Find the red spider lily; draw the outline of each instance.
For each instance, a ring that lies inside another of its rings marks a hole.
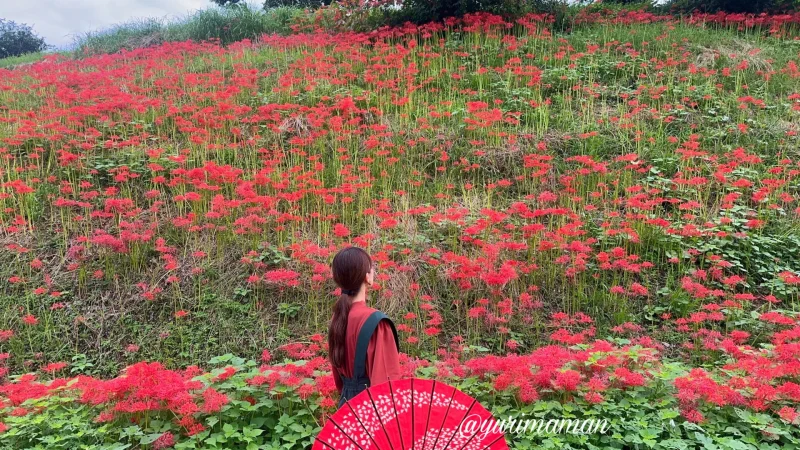
[[[159,450],[169,448],[174,446],[176,442],[175,436],[171,432],[166,432],[160,436],[154,441],[153,441],[152,445],[155,450]]]
[[[58,362],[54,363],[51,363],[42,368],[42,371],[46,372],[51,373],[51,374],[59,371],[66,367],[67,367],[67,363],[63,362]]]
[[[29,314],[21,318],[23,323],[30,326],[37,325],[39,322],[38,318],[37,318],[31,314]]]
[[[435,370],[443,376],[487,375],[497,390],[510,390],[524,403],[564,394],[594,403],[651,381],[649,371],[662,350],[727,368],[683,377],[679,383],[686,418],[702,422],[705,408],[720,404],[777,413],[796,400],[797,316],[772,306],[797,301],[798,269],[781,259],[776,277],[747,272],[729,250],[785,227],[797,210],[794,118],[800,109],[800,94],[772,89],[799,78],[798,63],[783,57],[761,70],[757,48],[705,64],[696,57],[693,40],[659,36],[657,45],[636,40],[572,43],[551,33],[554,16],[529,14],[513,22],[485,13],[423,26],[412,25],[366,33],[321,31],[317,21],[299,22],[292,36],[269,36],[223,48],[213,43],[174,43],[112,55],[53,61],[2,71],[0,226],[14,270],[7,273],[9,295],[25,298],[71,292],[62,303],[19,309],[20,323],[0,332],[0,343],[17,349],[28,334],[83,306],[92,289],[136,290],[152,309],[166,305],[178,320],[211,288],[225,295],[239,292],[260,310],[291,297],[320,318],[329,312],[330,258],[345,243],[366,246],[381,268],[371,300],[397,307],[406,352],[440,358]],[[141,363],[126,371],[127,380],[78,380],[88,401],[107,406],[97,420],[108,421],[139,412],[170,411],[190,435],[203,429],[199,415],[222,406],[226,392],[190,383],[191,375]],[[323,338],[278,348],[279,354],[314,363],[278,366],[269,351],[262,353],[263,372],[246,376],[251,386],[284,386],[326,408],[333,407]],[[800,21],[796,15],[762,16],[719,14],[675,18],[642,11],[584,10],[574,22],[619,25],[659,22],[666,26],[733,27],[786,37]],[[515,354],[458,361],[486,332],[501,334],[491,350]],[[642,348],[644,364],[604,340],[608,329]],[[669,308],[649,324],[625,323],[645,305]],[[25,378],[26,387],[6,388],[16,400],[45,391],[44,383]],[[589,306],[613,309],[613,325],[577,312]],[[250,55],[268,46],[276,63],[255,66]],[[764,130],[767,114],[785,115],[785,129]],[[243,374],[228,367],[207,378],[218,384]],[[608,82],[617,78],[637,81],[632,89],[616,93]],[[751,311],[759,311],[758,332],[738,324]],[[449,46],[453,32],[486,46]],[[170,395],[162,396],[151,379],[162,375]],[[79,311],[77,326],[92,325],[91,311]],[[548,338],[554,345],[524,352]],[[729,117],[717,125],[704,116]]]

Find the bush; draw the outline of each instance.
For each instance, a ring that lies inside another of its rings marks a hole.
[[[466,14],[481,12],[489,12],[502,15],[515,17],[530,13],[546,13],[558,16],[568,10],[573,6],[588,3],[584,1],[570,2],[563,0],[406,0],[398,16],[401,21],[408,21],[416,23],[422,23],[441,20],[448,17],[460,17]]]
[[[800,1],[796,0],[672,0],[665,5],[673,12],[684,13],[700,12],[705,13],[727,12],[734,13],[751,13],[755,14],[764,13],[776,13],[797,10],[800,5]]]
[[[0,18],[0,58],[14,57],[30,53],[45,51],[48,47],[43,38],[34,33],[31,27],[25,24],[20,24]]]
[[[317,8],[313,10],[297,10],[303,12],[293,17],[291,27],[296,32],[311,32],[315,30],[324,30],[336,33],[353,31],[358,32],[364,32],[371,31],[386,25],[397,25],[406,21],[399,10],[388,7],[361,6],[339,2]],[[270,12],[275,11],[273,8]]]
[[[331,4],[333,0],[265,0],[264,5],[265,10],[282,7],[303,8],[316,8],[322,6],[326,6]]]
[[[467,14],[485,12],[496,14],[507,17],[519,17],[527,13],[552,14],[556,19],[556,28],[559,28],[559,23],[564,22],[563,18],[572,16],[583,5],[590,4],[592,0],[579,0],[575,1],[563,0],[404,0],[401,7],[396,7],[394,0],[381,0],[369,2],[369,5],[353,1],[311,0],[266,0],[263,7],[268,10],[281,6],[288,7],[315,9],[314,13],[306,19],[319,23],[323,28],[341,30],[353,24],[352,30],[358,31],[377,28],[384,25],[396,26],[409,22],[417,24],[437,22],[450,17],[461,17]],[[329,24],[336,21],[334,27]]]
[[[648,10],[656,6],[656,2],[652,0],[603,0],[603,1],[590,4],[585,7],[590,10],[599,8],[608,9],[615,9],[619,8],[626,9]]]
[[[641,5],[643,4],[647,5],[653,3],[648,1],[636,0],[604,0],[599,3],[594,3],[599,6],[607,5]]]

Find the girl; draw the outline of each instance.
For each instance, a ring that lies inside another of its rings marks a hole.
[[[394,324],[381,312],[367,306],[367,288],[373,285],[375,276],[375,266],[370,257],[364,250],[356,247],[350,247],[337,252],[332,263],[332,276],[342,293],[335,305],[328,336],[329,352],[334,379],[341,396],[339,407],[369,386],[400,378],[399,355],[399,345]]]

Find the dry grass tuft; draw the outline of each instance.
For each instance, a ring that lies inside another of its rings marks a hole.
[[[122,47],[128,49],[146,48],[159,45],[165,42],[164,36],[160,31],[140,36],[133,36],[127,39],[123,42]]]
[[[719,45],[711,47],[698,46],[700,53],[696,56],[695,64],[701,68],[713,68],[717,62],[721,57],[725,57],[733,61],[746,61],[749,66],[757,70],[767,71],[772,69],[772,65],[761,54],[761,49],[741,39],[734,39],[731,45]]]
[[[300,116],[296,116],[285,119],[280,125],[279,129],[281,133],[284,133],[297,136],[307,136],[310,134],[311,126],[309,122],[305,117]]]

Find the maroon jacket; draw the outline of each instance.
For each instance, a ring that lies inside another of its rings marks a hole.
[[[374,386],[390,380],[396,380],[400,378],[399,356],[391,327],[386,321],[381,321],[377,327],[370,340],[367,351],[366,368],[367,375],[370,380],[370,385]],[[367,306],[365,302],[357,302],[352,305],[349,313],[345,343],[345,355],[346,367],[333,368],[333,375],[337,389],[341,392],[343,385],[341,374],[348,378],[353,378],[353,366],[358,336],[362,326],[375,309]]]

